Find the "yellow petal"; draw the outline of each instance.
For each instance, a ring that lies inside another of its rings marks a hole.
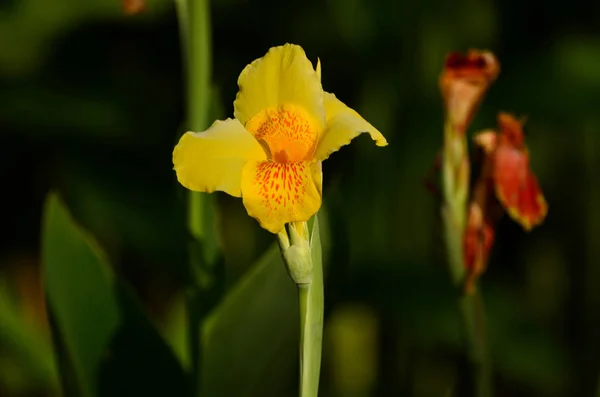
[[[316,185],[313,177],[316,173],[311,162],[278,163],[271,161],[249,161],[244,168],[242,175],[242,196],[244,205],[249,215],[257,219],[263,228],[273,233],[279,233],[286,223],[297,221],[306,221],[319,210],[321,203],[321,197],[320,190]]]
[[[313,180],[316,186],[320,196],[322,196],[322,162],[320,161],[316,161],[311,164],[311,169]]]
[[[366,132],[370,134],[372,139],[375,140],[377,146],[386,146],[387,142],[384,136],[378,130],[365,120],[355,111],[345,105],[332,94],[328,93],[324,93],[324,103],[326,111],[326,127],[322,137],[318,143],[314,158],[321,161],[327,159],[331,153],[337,151],[340,147],[349,144],[356,136]]]
[[[317,65],[315,70],[318,77],[320,81],[322,80],[321,77],[321,65],[320,60],[321,59],[317,58]]]
[[[239,91],[234,102],[234,116],[244,125],[252,118],[263,110],[289,104],[301,107],[323,127],[325,123],[325,111],[323,105],[323,93],[320,80],[311,63],[307,58],[304,51],[300,46],[291,44],[271,48],[264,57],[254,61],[243,70],[238,79]]]
[[[182,185],[190,190],[204,192],[222,191],[236,197],[241,197],[241,180],[243,167],[250,160],[266,160],[266,153],[253,136],[235,119],[228,119],[224,121],[217,121],[207,130],[201,133],[188,132],[183,135],[173,152],[173,162],[177,175],[178,180]]]

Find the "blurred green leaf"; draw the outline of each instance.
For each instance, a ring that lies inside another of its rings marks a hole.
[[[221,303],[206,320],[203,332],[204,359],[201,387],[203,395],[214,397],[242,396],[247,397],[280,396],[290,392],[289,387],[294,384],[294,380],[297,374],[294,370],[297,357],[298,331],[298,315],[295,285],[289,278],[282,262],[278,247],[274,244],[239,282],[230,291]]]
[[[0,357],[0,378],[3,382],[3,387],[21,393],[42,388],[56,389],[58,385],[58,379],[52,350],[48,338],[32,324],[25,321],[6,285],[0,285],[0,344],[3,348]],[[13,376],[13,382],[8,375],[7,371],[12,372],[15,368],[21,376],[17,377]]]
[[[84,396],[94,396],[97,384],[98,369],[101,358],[117,327],[119,318],[118,307],[113,288],[113,276],[104,256],[91,237],[78,227],[56,193],[50,193],[46,200],[44,217],[42,242],[43,258],[43,275],[51,311],[58,332],[55,338],[64,349],[66,363],[61,369],[65,372],[67,365],[73,368],[73,394]]]
[[[109,357],[103,362],[100,372],[100,395],[108,397],[129,396],[189,396],[187,377],[173,352],[144,313],[143,308],[133,293],[124,285],[120,283],[117,286],[117,295],[123,311],[123,323],[111,344]]]
[[[572,373],[573,364],[567,352],[554,336],[549,333],[546,328],[541,328],[523,319],[523,300],[508,292],[504,289],[488,287],[486,300],[489,338],[491,346],[494,370],[513,382],[522,384],[539,391],[549,396],[557,396],[562,395],[569,390],[568,380]]]
[[[90,21],[100,18],[127,18],[121,1],[88,0],[83,2],[76,0],[64,0],[58,3],[50,3],[43,0],[19,0],[8,11],[0,9],[0,73],[19,75],[25,74],[35,71],[43,65],[43,59],[53,50],[51,44],[56,35],[75,27],[85,21]],[[152,19],[163,13],[169,3],[165,0],[147,0],[146,11],[139,16],[145,19]]]

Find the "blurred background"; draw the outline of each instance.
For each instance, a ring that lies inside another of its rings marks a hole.
[[[390,145],[382,150],[363,135],[324,162],[324,209],[321,223],[326,265],[326,312],[321,397],[447,396],[455,385],[462,352],[454,298],[444,263],[438,197],[427,190],[424,183],[442,143],[442,111],[437,81],[447,51],[486,48],[497,53],[502,73],[487,95],[470,131],[495,126],[497,110],[528,116],[526,131],[533,166],[550,207],[545,224],[527,234],[506,217],[500,224],[489,267],[480,284],[486,305],[496,396],[600,396],[600,243],[600,105],[600,2],[586,0],[539,2],[476,0],[405,2],[386,0],[312,0],[303,2],[216,0],[211,3],[214,94],[210,120],[232,116],[238,76],[245,65],[264,55],[270,47],[288,42],[302,45],[312,61],[321,60],[324,88],[358,111],[387,137]],[[0,6],[0,178],[2,189],[0,256],[0,396],[58,396],[60,384],[40,274],[43,204],[50,189],[58,191],[77,223],[94,236],[115,271],[157,331],[180,368],[190,361],[184,350],[183,304],[188,258],[185,193],[172,172],[171,153],[183,129],[185,103],[178,26],[172,0],[147,0],[144,11],[130,16],[118,0],[2,0]],[[256,284],[256,265],[274,238],[247,215],[240,201],[219,193],[216,197],[218,238],[222,242],[224,295],[238,291],[206,331],[205,363],[207,396],[295,396],[297,380],[297,318],[295,290],[282,268]],[[135,328],[123,344],[130,355],[119,370],[152,369],[159,375],[144,378],[164,383],[165,395],[177,395],[177,376],[161,370],[162,359],[139,341]],[[143,395],[132,377],[127,396]]]

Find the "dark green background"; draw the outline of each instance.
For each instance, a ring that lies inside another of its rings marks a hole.
[[[447,51],[490,48],[500,60],[501,70],[470,130],[493,127],[499,109],[528,116],[526,131],[532,165],[550,206],[544,225],[527,234],[506,217],[500,224],[489,268],[480,283],[487,308],[497,396],[596,396],[600,367],[600,156],[600,3],[592,1],[540,2],[473,0],[444,1],[336,0],[299,2],[223,0],[212,3],[213,80],[216,90],[210,119],[232,117],[238,72],[273,46],[289,42],[302,45],[313,62],[321,58],[323,86],[365,117],[387,137],[390,146],[378,149],[365,135],[335,154],[323,164],[326,249],[326,322],[321,396],[446,396],[454,384],[460,352],[457,319],[443,259],[438,202],[423,184],[442,141],[442,110],[437,81]],[[3,293],[14,300],[18,318],[0,319],[0,396],[54,395],[52,385],[24,355],[19,339],[31,336],[38,344],[27,351],[48,356],[49,342],[38,278],[42,208],[47,191],[57,188],[78,221],[100,241],[120,277],[132,284],[154,322],[167,330],[184,281],[188,250],[184,190],[176,182],[171,161],[172,149],[182,131],[184,100],[177,22],[171,0],[149,0],[145,13],[127,17],[118,0],[5,0],[0,3],[0,231],[0,279]],[[234,286],[274,238],[247,215],[240,201],[218,193],[219,225],[224,246],[226,286]],[[295,327],[285,326],[287,348],[269,372],[253,374],[257,390],[268,384],[282,384],[277,395],[294,396],[296,370]],[[237,370],[254,367],[252,362],[241,362]],[[256,344],[272,343],[256,334]]]

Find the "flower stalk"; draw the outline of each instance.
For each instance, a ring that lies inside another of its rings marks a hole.
[[[214,266],[214,262],[208,253],[210,241],[207,245],[212,229],[212,223],[209,215],[213,210],[213,200],[204,193],[192,191],[187,191],[187,226],[193,240],[190,246],[190,268],[193,280],[187,299],[188,315],[188,343],[192,366],[190,376],[190,389],[195,394],[200,388],[199,382],[202,372],[202,352],[201,331],[203,319],[216,301],[213,290],[214,278],[211,270]],[[211,59],[210,8],[209,0],[175,0],[179,28],[184,79],[184,90],[186,98],[186,129],[202,130],[208,127],[210,92]]]
[[[459,294],[457,303],[466,346],[469,367],[467,391],[460,394],[481,397],[492,397],[490,362],[488,358],[484,324],[485,318],[482,300],[476,288],[465,290],[465,283],[468,270],[465,259],[465,234],[467,230],[468,206],[470,187],[470,167],[466,131],[488,87],[497,76],[499,69],[495,56],[488,52],[471,51],[465,56],[454,53],[448,56],[444,70],[440,78],[440,89],[444,100],[445,110],[444,138],[442,172],[442,187],[443,197],[442,212],[447,259],[452,281]]]
[[[466,213],[469,183],[469,162],[466,139],[462,133],[458,135],[447,122],[445,135],[443,173],[444,194],[443,217],[448,263],[453,282],[459,292],[458,305],[461,324],[465,341],[469,366],[470,390],[469,395],[480,397],[492,397],[491,372],[485,330],[485,315],[483,303],[479,292],[475,289],[468,293],[463,287],[466,273],[463,239],[465,234],[466,224]]]
[[[181,5],[181,13],[188,13],[187,21],[182,24],[181,28],[183,33],[187,33],[187,38],[183,39],[183,44],[188,46],[187,57],[187,73],[188,79],[187,90],[187,113],[189,129],[197,131],[202,130],[208,127],[209,105],[211,91],[210,87],[211,61],[210,7],[209,0],[195,0],[191,1],[177,0]],[[188,202],[188,227],[191,233],[198,241],[206,240],[206,234],[209,230],[206,220],[206,215],[212,204],[211,199],[206,194],[190,191]],[[185,15],[181,15],[185,21]]]
[[[467,345],[467,351],[470,379],[468,379],[469,383],[466,387],[472,391],[468,394],[479,397],[490,397],[493,395],[492,390],[492,376],[487,340],[485,313],[482,298],[479,291],[475,290],[471,293],[463,294],[459,299],[459,309],[463,331]]]
[[[299,366],[299,397],[317,397],[318,393],[322,348],[324,305],[323,277],[320,239],[318,231],[318,222],[315,216],[315,222],[312,235],[310,235],[307,222],[295,222],[288,224],[278,235],[282,255],[290,278],[297,284],[298,292],[300,323]]]

